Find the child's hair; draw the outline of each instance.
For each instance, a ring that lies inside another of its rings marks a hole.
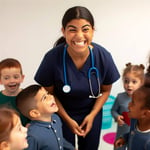
[[[9,138],[11,131],[14,127],[15,125],[14,120],[13,122],[14,115],[17,115],[19,117],[18,111],[17,113],[15,110],[9,108],[3,107],[1,107],[0,110],[0,143],[4,141],[10,140],[9,139]]]
[[[67,25],[71,20],[76,19],[83,19],[87,20],[91,25],[93,29],[94,27],[94,18],[91,13],[86,7],[80,6],[76,6],[69,8],[65,13],[62,19],[62,27],[65,29]],[[54,47],[62,43],[66,42],[64,37],[60,37],[60,39],[59,39],[55,42]]]
[[[140,79],[142,81],[144,81],[144,70],[145,68],[143,64],[138,65],[134,65],[129,62],[129,63],[126,64],[126,67],[123,71],[123,79],[124,77],[127,73],[132,73],[130,72],[134,73],[134,75]]]
[[[22,67],[19,61],[13,58],[9,58],[5,59],[1,61],[0,62],[0,76],[1,74],[1,70],[5,68],[11,68],[16,67],[14,68],[19,68],[21,72],[21,74],[23,74]]]
[[[24,89],[17,95],[16,100],[16,105],[20,112],[26,117],[30,119],[31,119],[31,115],[30,117],[29,113],[31,110],[36,108],[36,100],[35,102],[34,98],[38,92],[42,87],[43,86],[37,85],[31,85],[29,86]]]
[[[149,64],[147,68],[147,71],[145,75],[145,80],[144,85],[145,86],[141,87],[141,92],[142,90],[145,96],[144,101],[145,99],[145,108],[146,106],[149,110],[150,108],[150,56],[149,58]]]
[[[145,71],[147,71],[145,75],[145,84],[146,84],[150,83],[150,57],[149,57],[147,70]]]
[[[142,102],[143,100],[144,102],[144,108],[146,108],[150,109],[150,64],[147,69],[147,71],[145,75],[145,81],[143,85],[144,86],[142,86],[136,91],[140,92],[140,94],[138,94],[143,96]]]
[[[143,97],[142,101],[144,102],[144,108],[146,108],[150,109],[150,82],[146,83],[146,81],[143,86],[142,86],[138,89],[139,95],[142,95]]]

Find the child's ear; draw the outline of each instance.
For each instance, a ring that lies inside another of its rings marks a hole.
[[[25,77],[25,75],[22,75],[22,81],[20,82],[23,82]]]
[[[29,113],[30,117],[35,118],[39,117],[40,116],[40,112],[36,109],[32,109]]]
[[[147,117],[149,117],[150,119],[150,110],[147,110]]]
[[[9,149],[9,145],[7,141],[4,141],[0,143],[0,150],[2,150]]]
[[[150,110],[145,110],[143,115],[145,116],[143,117],[150,118]]]

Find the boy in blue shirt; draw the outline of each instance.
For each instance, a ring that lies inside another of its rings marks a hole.
[[[61,122],[58,116],[55,114],[58,110],[58,108],[55,102],[54,96],[48,93],[44,88],[39,85],[32,85],[22,90],[18,95],[16,99],[16,104],[21,113],[25,116],[31,120],[28,130],[28,135],[27,137],[29,146],[26,150],[74,150],[74,147],[64,139],[62,133]]]

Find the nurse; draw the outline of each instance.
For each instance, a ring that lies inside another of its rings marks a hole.
[[[118,80],[120,76],[110,53],[103,47],[91,41],[93,37],[94,31],[94,19],[91,13],[87,8],[80,6],[76,6],[68,9],[65,13],[62,20],[62,29],[63,36],[55,44],[54,48],[47,52],[44,57],[37,71],[35,76],[35,80],[40,84],[45,87],[46,90],[55,95],[56,101],[58,105],[59,109],[58,113],[62,119],[63,123],[63,131],[64,137],[74,145],[75,145],[75,133],[78,137],[78,150],[97,150],[100,140],[100,136],[102,120],[102,108],[110,93],[113,83]]]

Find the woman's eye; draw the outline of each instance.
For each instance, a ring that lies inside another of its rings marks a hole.
[[[83,31],[85,32],[89,31],[89,28],[84,28]]]
[[[70,32],[75,32],[77,30],[73,29],[69,29]]]

